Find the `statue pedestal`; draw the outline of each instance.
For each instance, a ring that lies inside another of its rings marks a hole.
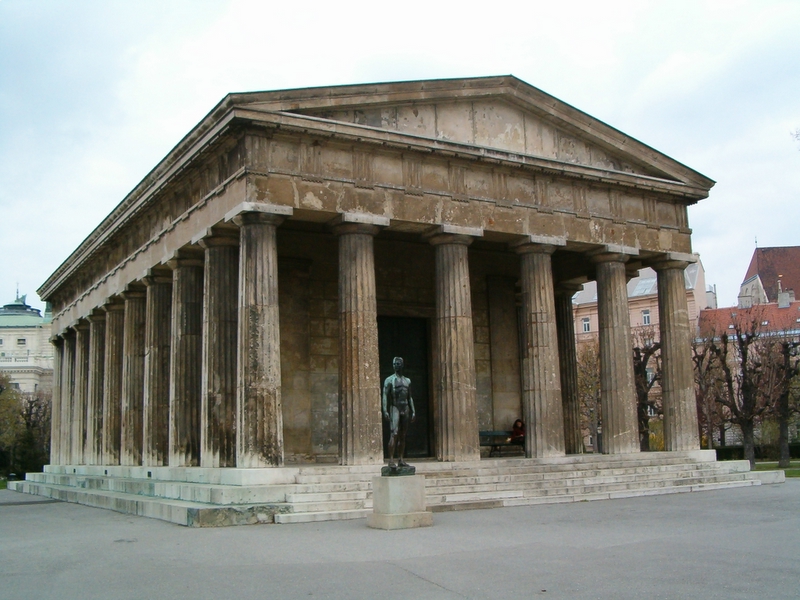
[[[368,527],[390,530],[430,526],[433,524],[432,513],[425,510],[425,477],[421,475],[410,475],[408,476],[382,476],[373,478],[373,511],[367,518]]]

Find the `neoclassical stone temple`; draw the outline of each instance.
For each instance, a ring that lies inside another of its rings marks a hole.
[[[479,431],[506,429],[520,416],[528,425],[527,457],[554,457],[581,452],[571,297],[582,282],[597,280],[605,449],[610,455],[639,452],[625,279],[645,265],[657,270],[662,350],[665,435],[668,452],[699,449],[683,270],[693,259],[686,207],[706,197],[714,181],[512,76],[231,94],[223,99],[111,213],[40,288],[39,295],[53,306],[53,341],[56,349],[51,464],[161,467],[270,468],[302,463],[374,464],[384,462],[380,390],[395,355],[404,356],[419,416],[409,437],[409,455],[448,462],[480,459]]]

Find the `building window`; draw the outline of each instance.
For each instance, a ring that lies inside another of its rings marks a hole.
[[[648,309],[644,309],[646,310],[642,310],[642,325],[650,325],[651,323],[650,314],[650,310]]]
[[[655,370],[652,368],[648,367],[646,370],[646,375],[647,381],[648,383],[652,383],[656,376]]]
[[[590,319],[588,317],[584,317],[582,320],[582,332],[587,333],[591,331],[590,323]]]
[[[4,342],[4,340],[2,339],[0,339],[0,346],[2,346]],[[799,320],[800,322],[800,319]]]
[[[762,324],[760,325],[765,326],[769,324],[769,321],[767,320],[765,320],[760,323]]]
[[[25,338],[18,338],[17,341],[17,346],[25,346],[26,344],[27,343]]]

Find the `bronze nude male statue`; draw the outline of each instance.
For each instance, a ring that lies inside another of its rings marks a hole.
[[[396,468],[394,460],[395,452],[397,452],[399,467],[409,467],[404,458],[407,428],[409,423],[415,421],[415,410],[410,388],[411,381],[402,374],[404,363],[402,357],[394,357],[393,362],[394,374],[386,378],[383,386],[382,403],[383,418],[389,422],[390,428],[390,436],[388,444],[389,468]]]

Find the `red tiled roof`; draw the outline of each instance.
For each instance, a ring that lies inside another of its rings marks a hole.
[[[778,247],[756,248],[752,258],[743,282],[748,280],[757,274],[760,278],[766,292],[769,302],[777,302],[777,283],[780,274],[783,290],[794,290],[800,297],[800,246],[791,246],[789,247]]]
[[[700,314],[699,321],[700,334],[704,336],[711,335],[720,335],[724,332],[732,333],[734,329],[730,325],[738,326],[742,331],[749,331],[754,323],[758,332],[784,332],[800,330],[800,301],[790,303],[788,308],[779,308],[777,303],[763,304],[744,309],[733,307],[703,310]]]

